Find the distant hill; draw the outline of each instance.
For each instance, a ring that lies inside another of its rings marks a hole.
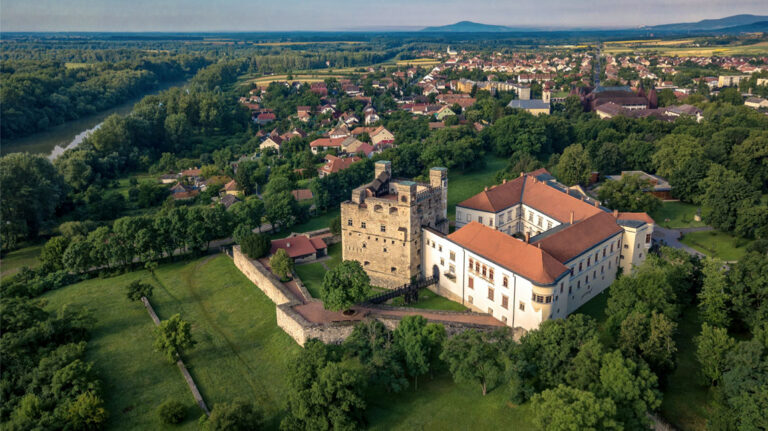
[[[716,30],[720,33],[743,33],[764,32],[768,32],[768,20],[764,21],[761,21],[746,25],[742,25],[720,29]]]
[[[518,30],[513,28],[499,25],[492,25],[479,23],[468,21],[462,21],[450,25],[427,27],[421,30],[423,32],[494,32],[496,33],[501,32],[508,32]]]
[[[663,31],[698,31],[715,30],[736,27],[747,26],[764,21],[768,21],[768,16],[763,16],[747,14],[743,14],[717,19],[708,19],[693,23],[680,23],[651,26],[646,26],[641,28],[648,30]]]

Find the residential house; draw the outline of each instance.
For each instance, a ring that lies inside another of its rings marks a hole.
[[[529,100],[524,100],[514,99],[509,102],[508,107],[518,109],[522,109],[536,116],[541,115],[550,115],[550,103],[542,101],[537,99]]]
[[[342,142],[347,138],[345,137],[341,137],[333,138],[325,137],[323,138],[319,138],[315,140],[310,143],[310,149],[313,154],[317,154],[325,151],[331,149],[335,149],[340,150],[342,146]]]
[[[318,176],[321,178],[348,168],[353,164],[361,160],[361,157],[354,156],[343,158],[338,157],[331,155],[326,156],[327,163],[318,169]]]
[[[266,125],[275,121],[277,116],[273,113],[262,113],[258,115],[256,119],[256,123],[262,126]]]
[[[435,117],[438,121],[442,121],[447,117],[451,116],[455,116],[456,114],[450,107],[446,105],[441,108],[436,112]]]
[[[296,236],[271,241],[271,248],[270,253],[274,254],[280,249],[285,250],[289,257],[291,257],[295,263],[301,263],[315,260],[320,257],[327,255],[327,246],[323,239],[318,237],[311,238],[305,235],[298,235]]]
[[[263,152],[268,149],[271,149],[279,153],[283,139],[279,136],[269,136],[259,145],[259,149]]]
[[[607,180],[619,181],[623,177],[629,175],[640,177],[640,179],[645,180],[650,182],[651,188],[644,191],[653,195],[663,200],[669,200],[674,198],[671,194],[672,186],[664,178],[641,171],[622,171],[620,175],[605,176]]]
[[[229,181],[224,187],[225,194],[229,195],[238,196],[242,194],[242,191],[238,183],[234,180]]]
[[[765,98],[759,97],[750,97],[745,100],[744,105],[753,109],[768,108],[768,102]]]
[[[301,202],[314,199],[313,198],[313,194],[311,190],[309,189],[295,189],[297,190],[292,190],[291,193],[297,202]]]
[[[224,206],[227,210],[234,204],[241,201],[235,195],[227,194],[226,195],[219,199],[219,203]]]

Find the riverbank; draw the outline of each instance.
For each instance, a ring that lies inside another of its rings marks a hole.
[[[0,156],[16,152],[27,152],[35,154],[47,154],[50,159],[54,159],[68,149],[73,148],[80,144],[87,135],[98,128],[105,119],[112,114],[125,115],[131,112],[135,104],[148,95],[156,94],[170,88],[185,85],[189,80],[181,80],[164,83],[149,92],[106,110],[55,126],[43,131],[17,139],[3,139],[0,148]]]

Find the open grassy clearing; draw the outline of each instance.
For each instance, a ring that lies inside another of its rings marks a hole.
[[[324,214],[314,216],[308,221],[304,223],[295,225],[291,227],[278,232],[267,233],[270,239],[274,239],[285,238],[292,232],[300,233],[313,231],[329,227],[332,220],[340,214],[340,209],[333,210],[330,210]]]
[[[650,213],[650,215],[658,225],[668,228],[704,227],[706,223],[694,221],[694,217],[699,208],[698,206],[682,202],[663,202],[657,209]]]
[[[529,403],[519,406],[510,403],[508,387],[504,384],[492,389],[484,398],[479,385],[455,384],[448,373],[443,373],[432,379],[423,376],[419,381],[418,390],[414,390],[412,381],[410,387],[401,393],[393,394],[378,391],[369,396],[367,414],[371,430],[480,430],[484,429],[529,430],[533,428],[530,418],[530,407]]]
[[[3,277],[10,276],[18,272],[23,267],[35,268],[39,263],[39,256],[43,246],[41,245],[33,245],[9,252],[0,261],[0,275]]]
[[[423,309],[454,311],[462,312],[464,311],[468,311],[468,308],[457,302],[452,301],[424,288],[419,291],[419,299],[415,302],[409,304],[405,304],[402,297],[393,300],[391,305]]]
[[[341,262],[342,256],[341,244],[337,243],[328,247],[328,254],[331,258],[322,262],[306,263],[295,266],[295,271],[313,298],[319,298],[321,288],[326,270],[323,264],[330,269],[334,268]]]
[[[687,233],[679,241],[705,254],[710,257],[716,257],[726,261],[736,261],[742,258],[746,253],[746,247],[753,241],[746,239],[737,237],[727,233],[716,231],[704,231]]]
[[[109,429],[162,429],[157,422],[154,410],[158,404],[171,396],[189,405],[188,417],[182,429],[197,429],[195,421],[201,414],[176,366],[167,363],[161,355],[153,351],[152,321],[144,308],[138,303],[131,303],[125,298],[124,286],[134,279],[142,279],[155,285],[152,302],[161,319],[166,319],[177,312],[193,324],[193,334],[199,344],[185,354],[185,362],[209,406],[241,397],[256,402],[265,410],[270,428],[275,428],[284,412],[286,364],[300,349],[291,338],[276,326],[274,304],[238,271],[230,259],[222,254],[195,260],[164,265],[157,269],[155,278],[143,270],[108,279],[96,279],[83,282],[51,292],[46,297],[52,310],[68,304],[92,308],[97,321],[88,351],[88,359],[95,362],[96,371],[104,382],[105,401],[110,414]]]
[[[399,66],[423,66],[436,65],[441,64],[441,61],[439,60],[428,58],[418,58],[420,59],[402,60],[398,60],[395,64]]]
[[[485,187],[495,184],[495,174],[506,166],[508,160],[491,155],[486,156],[486,167],[469,171],[449,171],[448,176],[448,218],[455,221],[455,208],[456,204],[482,191]]]

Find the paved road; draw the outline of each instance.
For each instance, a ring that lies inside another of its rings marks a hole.
[[[655,226],[653,236],[656,241],[671,247],[684,250],[690,254],[695,256],[704,257],[704,254],[680,242],[679,240],[683,234],[693,232],[706,231],[713,230],[713,228],[709,226],[677,229],[668,229],[657,225]]]

